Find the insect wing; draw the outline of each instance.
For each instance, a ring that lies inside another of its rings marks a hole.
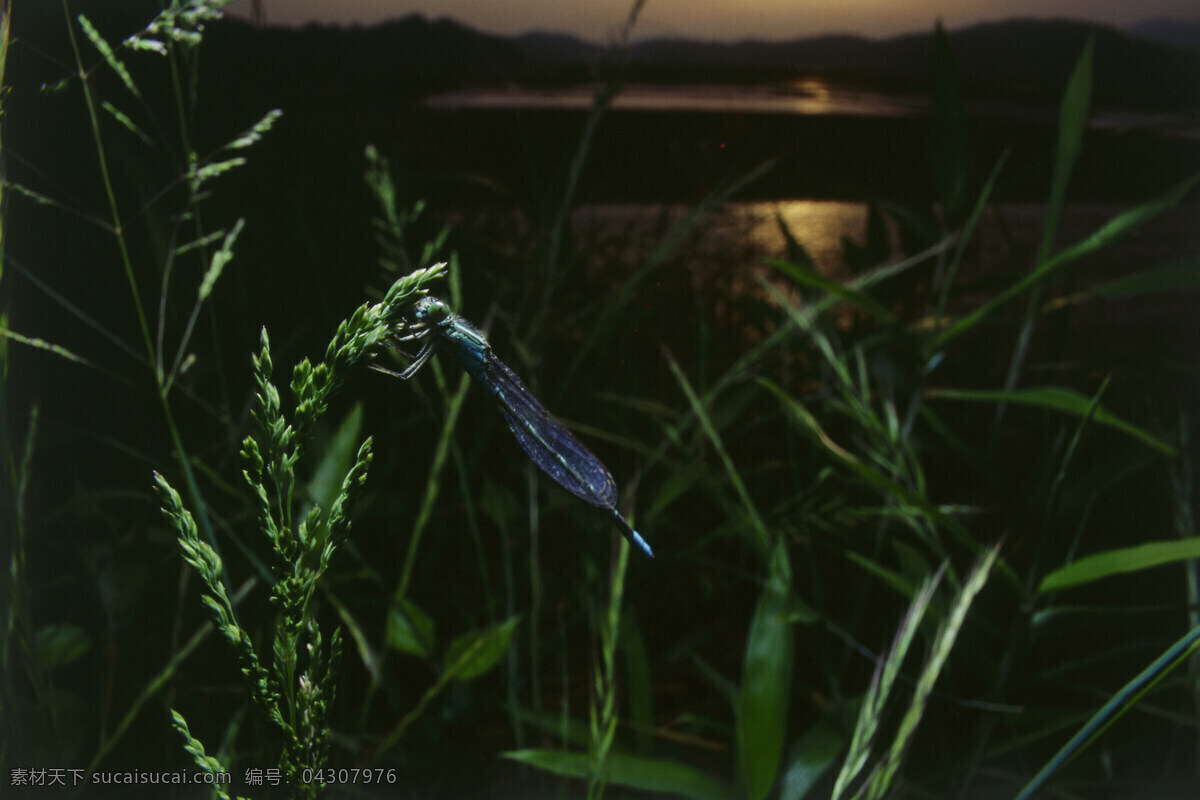
[[[555,420],[518,377],[489,350],[486,371],[490,390],[494,395],[515,438],[534,463],[566,490],[590,504],[610,509],[616,506],[617,494],[615,482],[604,464],[559,422]]]

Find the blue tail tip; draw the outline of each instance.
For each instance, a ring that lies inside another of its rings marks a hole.
[[[644,538],[633,529],[620,513],[614,507],[611,511],[614,519],[625,538],[640,549],[650,558],[654,558],[654,553]]]
[[[654,558],[654,554],[649,545],[635,530],[632,537],[633,542],[650,558]]]

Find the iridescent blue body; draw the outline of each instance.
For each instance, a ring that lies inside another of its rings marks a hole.
[[[451,353],[469,374],[498,404],[512,433],[531,460],[558,484],[582,500],[608,511],[624,536],[652,558],[651,548],[616,509],[617,489],[611,474],[602,462],[550,414],[514,372],[496,357],[482,332],[466,320],[452,313],[444,301],[425,296],[415,306],[412,323],[405,326],[408,335],[399,337],[397,341],[423,340],[423,346],[411,365],[401,373],[392,373],[404,379],[410,378],[428,359],[437,346]]]

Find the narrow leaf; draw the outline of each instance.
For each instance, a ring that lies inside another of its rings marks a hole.
[[[777,259],[767,258],[764,262],[778,269],[800,285],[818,288],[840,299],[851,303],[861,308],[880,320],[886,322],[892,322],[895,316],[870,296],[843,284],[820,275],[812,268],[794,264]]]
[[[750,800],[762,800],[772,789],[779,771],[789,710],[793,667],[793,633],[788,614],[791,585],[791,569],[784,546],[779,541],[771,558],[770,576],[755,610],[747,638],[736,728],[740,764]]]
[[[389,608],[386,630],[386,644],[397,651],[425,658],[430,658],[435,637],[435,627],[432,618],[412,601],[405,599]]]
[[[995,403],[1008,403],[1049,409],[1068,413],[1081,418],[1091,417],[1097,423],[1120,431],[1135,438],[1169,456],[1177,454],[1174,447],[1140,428],[1116,416],[1084,395],[1065,388],[1049,386],[1020,390],[986,390],[932,389],[927,392],[928,397]]]
[[[1038,588],[1039,593],[1046,593],[1089,583],[1119,574],[1134,572],[1174,562],[1200,558],[1200,537],[1191,537],[1186,539],[1153,542],[1125,548],[1118,548],[1084,557],[1045,576]]]
[[[356,403],[348,414],[344,417],[321,457],[307,486],[307,495],[314,504],[324,509],[331,509],[341,489],[344,478],[354,462],[359,446],[358,441],[362,425],[363,408],[361,403]]]
[[[1052,252],[1071,174],[1081,148],[1091,94],[1093,53],[1095,41],[1094,36],[1089,38],[1068,82],[1060,108],[1059,131],[1049,199],[1046,210],[1046,218],[1038,260],[1043,262]]]
[[[1120,689],[1060,750],[1016,796],[1016,800],[1027,800],[1036,794],[1056,771],[1090,743],[1137,702],[1140,697],[1178,666],[1187,662],[1188,656],[1200,646],[1200,625],[1187,633],[1144,670]]]
[[[951,325],[934,340],[932,350],[938,350],[944,347],[952,340],[976,327],[998,309],[1020,296],[1033,287],[1041,284],[1060,271],[1074,264],[1084,257],[1102,249],[1114,241],[1176,205],[1190,192],[1200,178],[1200,173],[1196,173],[1164,194],[1118,215],[1087,237],[1065,249],[1043,263],[1038,268]]]
[[[1154,267],[1117,280],[1106,283],[1092,289],[1092,293],[1111,300],[1167,291],[1188,290],[1200,287],[1200,255],[1189,255],[1174,259]]]
[[[839,726],[827,719],[822,719],[805,732],[792,748],[781,779],[780,800],[803,800],[834,763],[849,741]]]
[[[36,633],[34,646],[37,661],[41,668],[51,670],[72,663],[85,654],[92,644],[87,634],[81,627],[69,624],[51,624],[42,627]]]
[[[471,680],[485,673],[495,666],[504,655],[520,620],[518,616],[513,616],[504,622],[482,630],[470,631],[459,636],[447,648],[444,659],[455,680],[463,682]]]

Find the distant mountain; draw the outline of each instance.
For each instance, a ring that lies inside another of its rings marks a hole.
[[[415,15],[371,28],[307,27],[299,30],[257,29],[233,20],[214,27],[215,38],[240,56],[238,67],[307,74],[316,84],[333,85],[343,79],[388,86],[399,100],[459,86],[516,83],[569,83],[589,80],[606,49],[574,36],[535,31],[511,38],[483,34],[449,19],[429,20]],[[1200,103],[1200,48],[1186,49],[1151,40],[1144,32],[1158,29],[1150,22],[1135,35],[1112,27],[1067,20],[1010,20],[951,31],[950,38],[964,90],[970,92],[1039,100],[1056,98],[1088,38],[1095,37],[1094,88],[1097,101],[1131,107],[1176,109]],[[849,35],[826,36],[778,42],[750,40],[732,43],[661,38],[634,41],[620,59],[627,78],[657,82],[765,82],[820,75],[910,91],[925,90],[933,31],[878,40]],[[1184,39],[1189,26],[1173,23]]]
[[[583,62],[593,59],[603,48],[572,35],[535,31],[515,36],[514,40],[521,48],[526,58],[531,62]]]
[[[1172,49],[1142,38],[1128,36],[1115,28],[1065,20],[1014,20],[982,24],[949,33],[958,68],[969,74],[1002,75],[1014,74],[1057,75],[1071,69],[1089,35],[1096,37],[1096,74],[1119,73],[1132,69],[1144,73],[1157,73],[1200,64],[1200,58],[1182,57]],[[920,33],[879,40],[850,36],[829,36],[780,42],[749,41],[729,44],[683,40],[652,39],[636,43],[629,49],[632,60],[648,65],[708,66],[723,64],[733,67],[751,66],[787,68],[799,71],[834,71],[868,75],[926,72],[932,33]]]
[[[1027,20],[1017,19],[962,28],[949,34],[957,66],[967,90],[1031,93],[1046,92],[1056,96],[1090,36],[1096,40],[1094,65],[1096,99],[1132,105],[1173,106],[1200,98],[1200,50],[1187,50],[1107,26],[1068,20]],[[631,44],[626,55],[635,73],[651,80],[747,80],[818,74],[870,81],[878,85],[923,85],[928,70],[932,33],[919,33],[878,40],[848,35],[818,37],[777,42],[749,40],[733,43],[666,38],[644,39]],[[517,38],[529,65],[579,63],[596,59],[602,48],[570,36],[540,34]],[[1192,34],[1187,25],[1179,25],[1177,38],[1185,42]]]
[[[1123,28],[1127,33],[1142,38],[1183,48],[1200,48],[1200,19],[1188,21],[1160,18],[1155,18],[1137,23]]]

